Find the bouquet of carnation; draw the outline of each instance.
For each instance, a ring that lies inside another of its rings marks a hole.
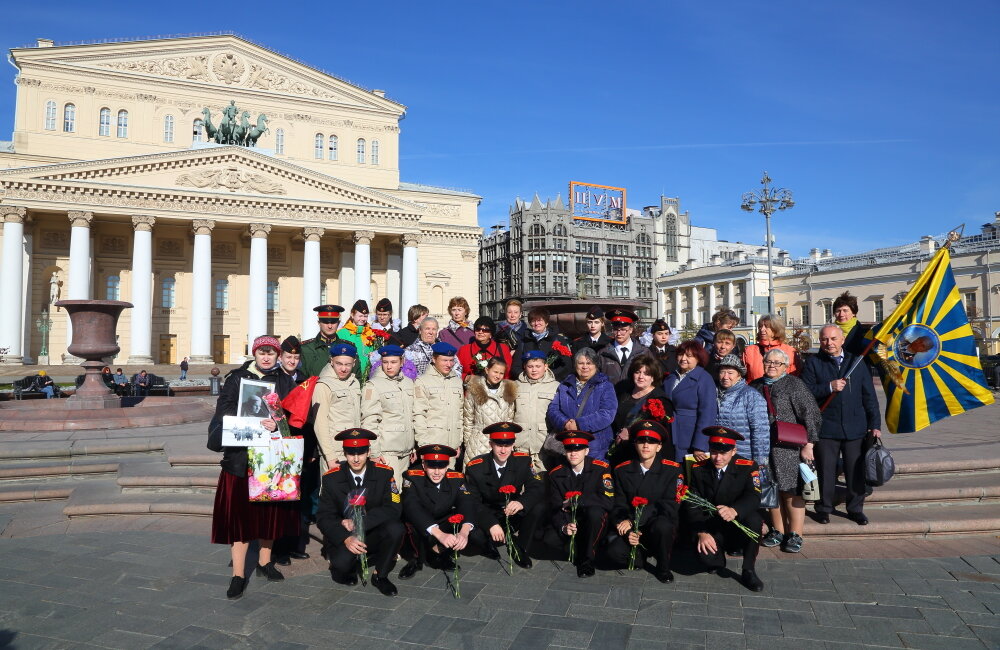
[[[454,573],[453,580],[453,591],[456,598],[460,598],[460,583],[459,566],[458,562],[459,558],[459,553],[456,548],[453,552]],[[462,514],[455,514],[448,517],[448,522],[452,524],[454,528],[453,532],[456,536],[459,534],[464,517]]]
[[[286,438],[291,436],[288,420],[284,409],[281,404],[281,400],[276,392],[269,392],[263,398],[269,412],[271,418],[276,424],[281,437]]]
[[[580,497],[582,496],[582,492],[578,491],[569,491],[565,493],[565,499],[569,506],[571,519],[570,524],[577,525],[577,519],[576,515]],[[576,533],[574,532],[571,536],[568,562],[573,563],[575,556],[575,541]]]
[[[632,528],[634,532],[639,533],[639,527],[642,514],[645,506],[649,503],[648,499],[637,496],[632,499],[631,504],[634,510],[634,518]],[[631,548],[628,570],[635,570],[638,545]]]
[[[510,524],[510,517],[505,513],[505,538],[510,564],[510,570],[513,574],[513,563],[518,554],[517,548],[513,539]],[[504,510],[510,505],[511,496],[517,493],[517,488],[512,485],[504,485],[499,488],[499,492],[504,495],[505,501]]]
[[[691,491],[688,486],[683,483],[681,479],[678,479],[676,495],[676,502],[688,501],[694,506],[713,514],[718,515],[718,506],[704,498]],[[734,524],[738,528],[754,541],[758,541],[760,535],[734,518],[730,523]]]
[[[556,340],[552,345],[551,350],[546,359],[547,366],[551,366],[555,361],[561,357],[568,357],[572,356],[572,351],[565,344],[558,340]]]
[[[363,543],[365,543],[365,535],[364,522],[366,498],[363,494],[357,494],[348,498],[348,504],[352,509],[351,515],[354,526],[354,535]],[[367,553],[361,553],[360,558],[362,573],[362,582],[366,582],[369,574]]]
[[[487,367],[489,360],[494,356],[484,351],[480,350],[473,355],[473,372],[478,375],[483,375]]]
[[[391,332],[383,329],[378,329],[372,328],[373,339],[373,344],[376,349],[382,347],[391,337]]]

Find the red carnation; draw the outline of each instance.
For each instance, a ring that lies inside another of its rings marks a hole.
[[[454,524],[461,524],[465,517],[461,514],[456,514],[448,517],[448,522]]]
[[[552,350],[563,356],[571,356],[572,354],[571,350],[564,344],[560,341],[555,341],[552,345]]]
[[[565,493],[565,499],[568,500],[572,499],[575,497],[580,497],[582,496],[582,492],[578,491],[569,491]]]
[[[646,402],[645,409],[656,419],[662,419],[666,417],[666,412],[662,401],[655,399],[651,399]]]
[[[387,339],[391,336],[389,332],[381,329],[372,329],[375,336],[385,339]]]
[[[632,499],[631,504],[632,506],[637,508],[643,506],[648,505],[649,502],[648,499],[641,497],[637,496]]]
[[[499,492],[503,494],[516,494],[517,490],[516,486],[510,485],[504,485],[499,488]]]
[[[349,502],[348,505],[353,506],[366,506],[366,497],[361,494],[357,495],[349,498]]]
[[[676,493],[676,502],[681,503],[687,494],[689,487],[683,483],[679,481],[678,482]]]

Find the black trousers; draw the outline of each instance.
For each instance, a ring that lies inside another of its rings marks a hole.
[[[863,462],[863,453],[864,437],[853,440],[820,439],[815,446],[815,451],[820,489],[820,500],[815,507],[816,513],[828,513],[833,512],[837,477],[837,461],[842,455],[843,461],[847,498],[846,509],[848,513],[862,513],[865,495],[865,484]]]
[[[656,559],[657,571],[664,572],[669,569],[676,532],[676,525],[674,521],[664,516],[658,516],[649,519],[638,528],[641,533],[641,546],[637,552],[637,566],[640,559],[650,556]],[[619,535],[616,530],[607,547],[606,556],[611,564],[618,567],[624,567],[628,565],[632,548],[627,538]]]
[[[365,532],[365,542],[368,549],[368,563],[370,568],[374,568],[380,577],[387,577],[393,569],[404,535],[404,525],[398,520],[386,522],[372,529]],[[328,544],[328,557],[331,570],[338,575],[343,576],[353,573],[359,565],[360,557],[348,550],[344,544]]]
[[[541,539],[533,539],[531,548],[526,548],[529,554],[541,559],[556,560],[567,560],[569,556],[569,545],[574,542],[576,549],[575,559],[577,563],[586,559],[593,563],[606,528],[608,513],[600,508],[579,506],[576,513],[578,530],[575,539],[565,534],[553,524],[549,523],[541,525]],[[543,510],[543,515],[539,521],[548,520],[549,510]]]
[[[435,553],[431,548],[438,543],[436,539],[424,530],[418,530],[411,523],[405,522],[405,538],[400,553],[403,558],[409,561],[416,560],[424,564],[433,563],[439,557],[453,553],[450,549],[439,548],[441,552]],[[486,546],[488,538],[481,527],[475,526],[470,533],[468,544],[461,554],[472,555],[480,553]],[[455,524],[448,523],[447,517],[437,522],[442,531],[453,533]]]
[[[715,539],[717,549],[715,553],[708,554],[699,552],[695,549],[700,562],[707,567],[718,569],[726,567],[726,550],[743,549],[743,571],[754,570],[759,548],[759,542],[753,540],[732,523],[725,521],[714,515],[707,523],[706,531]],[[760,532],[763,522],[758,510],[746,518],[741,517],[739,521],[755,532]],[[697,534],[695,540],[697,544]]]
[[[523,509],[518,513],[510,517],[511,531],[516,534],[515,541],[523,551],[528,552],[540,523],[546,515],[546,509],[542,506],[537,505],[530,509]],[[492,513],[506,534],[505,517],[502,510],[497,510]],[[483,522],[477,522],[477,529],[482,529],[487,541],[495,545],[487,527]]]

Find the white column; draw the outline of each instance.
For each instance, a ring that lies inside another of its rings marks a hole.
[[[691,323],[696,326],[700,326],[702,324],[700,320],[698,306],[698,286],[691,286],[689,289],[689,311],[691,318]]]
[[[386,297],[391,301],[393,308],[393,314],[394,318],[399,318],[401,323],[405,325],[406,317],[406,313],[401,311],[401,280],[402,258],[402,250],[395,245],[387,247]]]
[[[33,304],[31,274],[33,267],[33,236],[29,228],[25,233],[23,239],[23,264],[22,302],[21,306],[22,320],[22,359],[27,364],[40,364],[39,359],[30,357],[33,335],[41,335],[34,326],[35,315],[33,311]],[[41,311],[48,311],[48,303],[47,296],[43,296],[44,306]],[[49,358],[46,354],[46,363]]]
[[[734,288],[734,283],[731,281],[725,283],[725,287],[726,307],[731,310],[736,311],[735,305]]]
[[[754,281],[751,273],[751,278],[744,282],[744,298],[746,314],[747,325],[754,327],[761,314],[753,314],[752,312],[754,299]]]
[[[134,230],[131,278],[131,300],[133,307],[130,311],[130,351],[128,363],[133,364],[145,365],[154,363],[151,353],[151,335],[152,325],[151,320],[152,298],[152,228],[155,223],[155,217],[135,214],[132,218]]]
[[[353,248],[350,243],[342,240],[339,244],[340,248],[341,264],[339,279],[339,304],[349,310],[354,301],[353,294],[355,287],[355,277],[354,262],[355,256]]]
[[[412,306],[419,303],[418,292],[418,252],[417,247],[420,242],[420,235],[414,234],[405,234],[400,237],[403,245],[402,266],[402,278],[401,299],[399,309],[401,321],[405,321],[407,310]]]
[[[707,297],[708,317],[709,319],[715,314],[716,310],[715,293],[716,287],[714,283],[709,283],[707,287]]]
[[[23,246],[24,222],[27,212],[25,207],[1,206],[0,216],[3,220],[3,233],[2,262],[0,262],[0,305],[4,305],[0,312],[0,348],[7,348],[1,357],[4,364],[21,364],[23,360],[23,328],[24,318],[23,307],[24,251]]]
[[[267,278],[268,272],[267,249],[267,237],[271,229],[269,224],[256,223],[248,225],[251,238],[249,276],[248,317],[248,344],[252,344],[253,340],[257,337],[265,334],[267,327]]]
[[[364,300],[370,303],[372,299],[370,286],[371,280],[371,260],[370,245],[374,235],[374,231],[354,231],[353,238],[355,244],[354,267],[354,300]],[[374,305],[369,305],[370,310],[374,310]],[[349,309],[349,305],[343,305]]]
[[[300,337],[303,340],[312,334],[316,327],[317,314],[313,309],[320,304],[321,286],[320,240],[325,231],[318,227],[308,227],[303,229],[304,244],[303,265],[302,315]]]
[[[69,211],[68,216],[71,223],[70,258],[68,276],[68,285],[66,298],[73,300],[90,298],[92,260],[91,255],[90,224],[93,218],[93,212],[75,211]],[[63,363],[67,365],[77,365],[84,360],[75,357],[66,352],[63,356]],[[66,348],[72,343],[72,327],[71,322],[67,313],[66,320]]]
[[[212,231],[216,223],[211,220],[195,220],[192,224],[194,235],[194,244],[192,272],[191,340],[190,363],[201,364],[213,363],[211,330],[212,314],[212,295],[214,287],[212,275]]]
[[[679,330],[684,327],[681,321],[682,315],[681,304],[682,296],[680,288],[673,288],[673,323],[670,324],[675,330]]]

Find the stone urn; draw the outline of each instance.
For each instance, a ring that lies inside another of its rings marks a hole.
[[[72,408],[87,409],[120,408],[120,399],[105,384],[101,376],[104,358],[116,355],[120,350],[116,340],[117,323],[123,309],[134,307],[130,302],[106,300],[62,300],[54,303],[69,313],[72,326],[72,341],[68,348],[69,353],[85,360],[81,365],[86,373],[83,383],[77,388],[75,394],[68,399]]]

